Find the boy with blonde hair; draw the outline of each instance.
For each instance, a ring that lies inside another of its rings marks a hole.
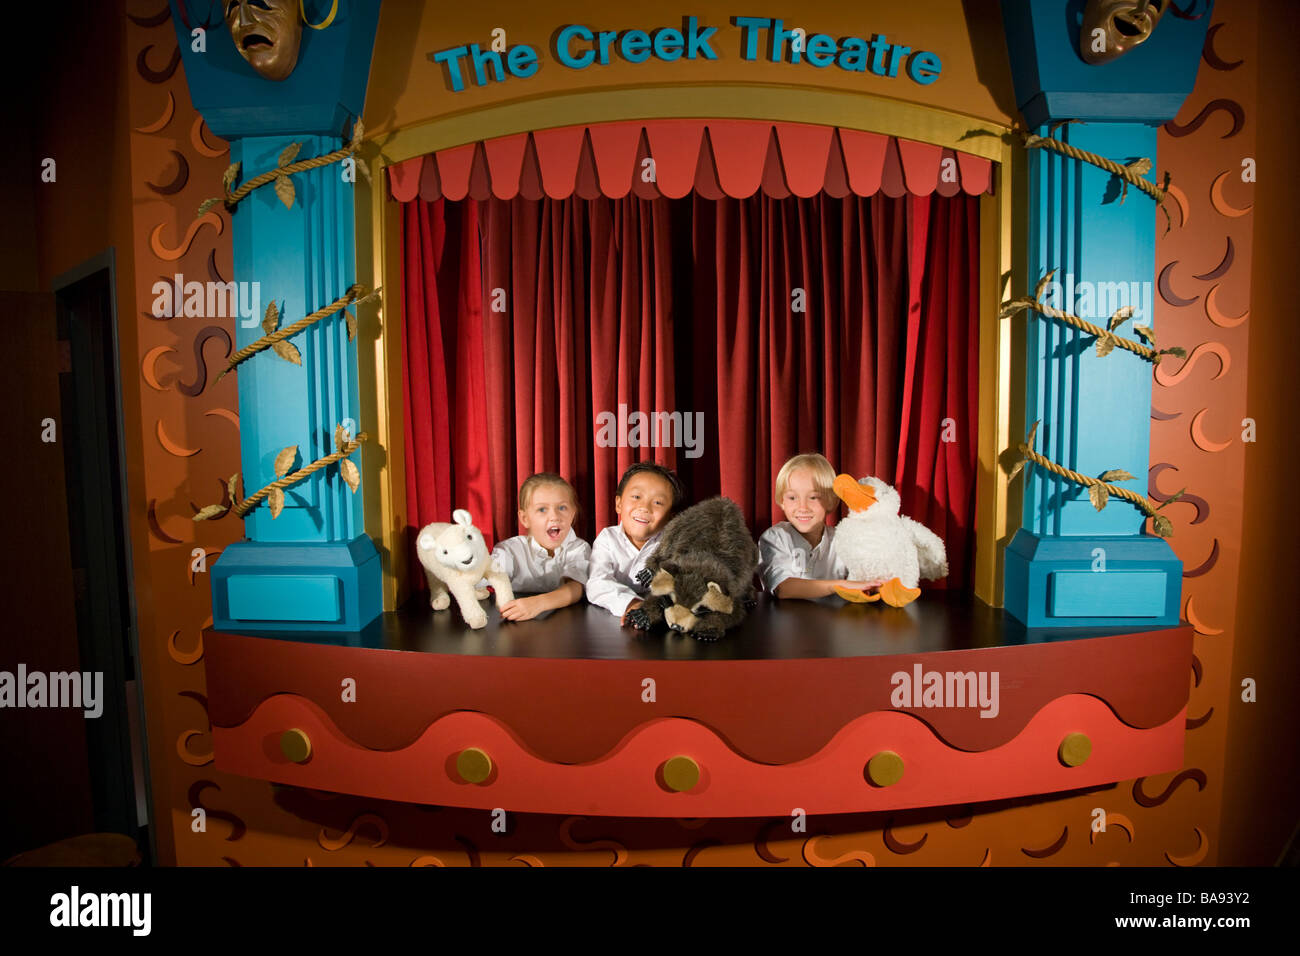
[[[502,619],[515,621],[531,619],[544,612],[576,603],[582,597],[588,574],[591,549],[571,528],[578,509],[575,489],[563,478],[555,473],[537,473],[526,479],[518,491],[519,521],[526,533],[498,543],[492,553],[493,560],[509,578],[515,594],[525,593],[500,607]]]
[[[865,590],[880,583],[846,581],[847,568],[837,555],[834,546],[834,527],[825,525],[827,515],[837,509],[840,502],[832,488],[837,473],[824,456],[813,452],[793,456],[780,468],[775,485],[775,499],[787,519],[766,530],[759,539],[760,561],[759,574],[765,589],[776,597],[814,600],[833,594],[836,586],[852,590]]]

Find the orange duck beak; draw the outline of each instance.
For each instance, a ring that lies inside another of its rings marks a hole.
[[[836,494],[848,507],[853,512],[865,511],[877,502],[874,490],[870,485],[863,485],[851,476],[846,474],[837,475],[832,487]]]

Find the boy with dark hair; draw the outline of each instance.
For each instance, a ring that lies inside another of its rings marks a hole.
[[[625,622],[628,613],[640,606],[648,591],[636,581],[636,577],[655,548],[668,519],[681,502],[684,493],[679,479],[673,471],[653,462],[641,462],[628,467],[616,489],[615,508],[620,523],[602,530],[593,543],[586,592],[589,601],[617,615]]]

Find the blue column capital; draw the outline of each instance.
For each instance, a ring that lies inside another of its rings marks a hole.
[[[227,0],[169,0],[192,102],[214,134],[228,140],[245,136],[342,135],[350,117],[361,116],[378,22],[380,0],[339,0],[336,15],[326,28],[317,30],[303,24],[297,64],[290,75],[280,82],[262,78],[239,53],[223,18]],[[319,24],[328,17],[333,0],[309,0],[305,5],[307,15]],[[200,45],[193,31],[205,31]]]
[[[1109,63],[1087,64],[1079,52],[1085,0],[1001,0],[1002,15],[1017,103],[1029,128],[1064,119],[1160,124],[1174,117],[1192,90],[1213,8],[1213,0],[1183,0],[1178,8],[1166,0],[1166,10],[1147,40]]]

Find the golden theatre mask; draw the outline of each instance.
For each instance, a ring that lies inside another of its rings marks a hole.
[[[291,74],[297,63],[302,33],[302,22],[299,9],[299,0],[227,0],[225,19],[238,52],[263,78],[281,82]]]
[[[1088,64],[1099,64],[1112,61],[1147,40],[1171,0],[1089,0],[1084,11],[1080,37],[1080,54]]]

